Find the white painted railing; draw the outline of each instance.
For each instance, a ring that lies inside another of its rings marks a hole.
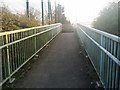
[[[82,41],[84,45],[85,49],[88,54],[91,61],[100,79],[105,88],[114,88],[112,89],[118,88],[116,89],[120,90],[120,37],[104,32],[96,29],[87,27],[83,25],[77,24],[77,32],[78,36]]]

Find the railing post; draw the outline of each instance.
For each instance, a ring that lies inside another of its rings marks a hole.
[[[9,77],[11,73],[11,71],[10,68],[11,70],[10,65],[10,60],[9,49],[7,45],[7,61],[8,71]],[[9,81],[9,83],[12,83],[15,79],[16,78],[11,78],[10,76]],[[6,44],[10,43],[8,41],[8,35],[6,35]]]
[[[2,49],[0,49],[0,84],[2,81]],[[0,90],[2,90],[2,86],[0,86]],[[1,40],[0,40],[1,43],[3,41]],[[0,39],[1,39],[1,38],[0,37]]]
[[[0,33],[1,37],[0,35],[0,42],[3,42],[1,43],[0,44],[0,49],[1,47],[0,52],[0,86],[1,86],[6,82],[12,83],[15,79],[16,78],[13,78],[15,73],[19,70],[34,56],[54,38],[61,30],[61,27],[56,25],[52,25],[51,27],[45,26],[47,27],[42,27],[43,28],[45,28],[45,30],[41,32],[37,32],[38,29],[42,29],[41,28],[40,26],[40,28],[29,29],[21,31],[6,33]],[[36,44],[40,42],[37,42],[37,37],[40,35],[40,40],[38,40],[39,41],[41,41],[40,44],[45,37],[45,35],[49,35],[45,33],[49,33],[53,36],[49,38],[51,39],[49,39],[47,38],[46,42],[39,47],[37,47],[38,45]],[[32,46],[30,45],[31,43],[34,47],[34,51],[32,50],[28,51]],[[22,45],[25,45],[23,48]],[[22,60],[23,58],[24,56],[24,60]],[[22,52],[23,54],[20,53]],[[22,50],[21,48],[22,46]],[[31,41],[33,42],[30,42]]]
[[[1,55],[2,57],[1,51],[0,49],[0,84],[2,82],[2,60]],[[2,90],[2,86],[0,85],[0,90]]]
[[[37,44],[36,35],[35,38],[35,53],[37,50]],[[36,34],[36,28],[34,33]]]
[[[9,53],[9,49],[7,45],[7,60],[8,72],[9,76],[10,74],[10,62]],[[6,44],[8,44],[8,35],[6,35]],[[11,82],[11,78],[10,77],[9,82]]]
[[[94,29],[88,30],[90,31],[88,35],[85,31],[84,33],[84,29],[85,29],[87,28],[83,28],[83,31],[81,28],[82,33],[81,34],[78,32],[80,34],[81,40],[82,38],[85,44],[84,46],[90,57],[92,62],[95,67],[96,71],[99,76],[101,83],[102,81],[103,86],[105,89],[106,90],[109,88],[117,89],[118,87],[118,90],[120,90],[119,88],[120,84],[119,82],[120,82],[119,72],[120,70],[120,64],[119,59],[120,59],[119,55],[120,56],[119,52],[120,54],[120,44],[119,42],[120,38],[116,36],[99,30]],[[96,57],[93,56],[96,56],[96,53],[92,53],[94,52],[92,51],[89,52],[88,48],[92,46],[90,46],[90,41],[92,41],[91,44],[98,46],[93,48],[97,51],[100,51],[100,55],[99,55],[100,57],[98,63],[99,63],[96,67]],[[88,37],[88,42],[84,37],[84,36]],[[99,36],[100,34],[100,38],[96,38],[96,36]],[[92,35],[94,34],[93,32],[97,33],[95,34],[97,35]],[[97,71],[98,67],[99,65],[99,71],[98,69]],[[100,42],[97,42],[98,41]]]
[[[7,60],[8,72],[9,76],[10,74],[10,67],[9,54],[9,50],[7,45]],[[8,36],[6,34],[6,44],[8,44]]]
[[[99,63],[100,67],[100,76],[102,80],[102,74],[103,72],[102,71],[103,67],[103,63],[102,65],[103,61],[103,53],[104,52],[100,51],[100,65]],[[100,43],[102,47],[103,45],[103,35],[101,35],[101,38]]]

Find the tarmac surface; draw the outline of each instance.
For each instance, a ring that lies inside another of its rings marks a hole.
[[[74,32],[72,33],[61,33],[54,41],[43,53],[32,65],[31,69],[27,72],[25,73],[24,77],[23,77],[19,79],[15,82],[15,88],[89,88],[90,85],[92,80],[87,73],[88,72],[86,66],[85,67],[86,63],[84,59],[83,60],[83,55],[80,54],[80,48],[78,40],[76,37]]]

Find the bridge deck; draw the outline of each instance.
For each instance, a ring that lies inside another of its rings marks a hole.
[[[25,73],[24,77],[21,78],[16,81],[15,86],[17,88],[80,88],[84,87],[86,88],[90,86],[91,79],[87,73],[87,68],[86,70],[85,64],[86,64],[83,58],[83,55],[79,54],[80,50],[79,44],[77,38],[76,38],[74,33],[62,33],[49,47],[49,48],[44,51],[44,52],[35,63],[32,64],[32,68],[26,73]]]

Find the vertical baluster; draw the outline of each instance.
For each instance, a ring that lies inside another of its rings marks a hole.
[[[42,40],[41,34],[37,36],[37,49],[38,51],[41,46],[42,41],[41,38]]]
[[[109,80],[110,68],[110,58],[108,57],[107,63],[108,61],[107,66],[107,76],[106,80],[107,78],[106,82],[107,80],[106,85],[107,83],[106,87],[110,86],[109,85]],[[108,46],[110,53],[111,51],[111,40],[109,40],[109,44]]]
[[[117,63],[116,66],[116,70],[115,83],[115,88],[119,88],[120,89],[119,85],[120,86],[119,84],[120,82],[119,83],[120,75],[119,77],[120,73],[120,67]],[[120,54],[120,44],[118,42],[116,47],[117,51],[116,49],[117,53],[117,58],[120,59],[119,54],[120,56],[119,52]]]
[[[12,64],[11,66],[12,63],[11,58],[12,60],[11,55],[11,47],[13,45],[10,45],[9,47],[8,45],[9,55],[9,60],[10,64],[9,62],[10,67],[10,71],[12,74]],[[11,34],[9,34],[8,37],[8,43],[9,43],[13,42],[11,40]]]
[[[37,38],[41,35],[37,35],[36,38],[36,51],[38,51],[38,44],[41,42],[37,41],[40,39]],[[39,29],[38,30],[37,28],[36,33],[38,33]]]
[[[34,37],[31,37],[30,39],[31,47],[30,45],[31,51],[30,57],[31,56],[32,56],[33,53],[35,49],[35,46],[33,45],[35,45],[33,41]],[[33,32],[32,31],[34,30],[31,30],[31,35]],[[32,48],[32,46],[33,46],[33,47]]]
[[[105,63],[105,82],[104,80],[105,83],[106,88],[107,86],[107,76],[108,66],[109,58],[107,54],[105,55],[106,59],[104,63]],[[107,38],[106,43],[107,43],[106,46],[106,50],[109,51],[110,51],[110,40],[111,39]]]
[[[26,61],[29,57],[30,51],[29,44],[30,46],[29,39],[26,40],[27,49],[26,56],[27,54],[27,58]],[[29,30],[27,34],[29,37]],[[28,51],[29,51],[29,52],[28,53]]]
[[[14,70],[18,69],[17,68],[17,64],[16,61],[18,58],[18,43],[14,43],[16,44],[13,44],[13,54],[14,66]],[[17,38],[17,33],[14,33],[13,36],[13,41],[15,41],[19,38]]]
[[[119,80],[120,76],[119,78],[120,72],[120,67],[117,63],[116,65],[116,69],[115,72],[116,70],[115,83],[115,88],[118,88],[119,84]],[[120,52],[120,46],[119,41],[116,46],[116,56],[119,60],[120,58],[119,59]]]
[[[2,69],[3,66],[2,65],[3,62],[1,61],[3,60],[2,55],[2,49],[0,49],[0,83],[1,83],[3,78]],[[1,41],[0,46],[4,45],[3,44],[3,36],[0,36],[0,43]],[[0,87],[0,90],[2,89],[1,85]]]
[[[14,69],[13,66],[13,60],[12,49],[13,45],[11,45],[10,48],[10,55],[11,67],[11,72],[15,71],[12,69]],[[13,42],[13,34],[10,34],[10,42]]]
[[[105,56],[103,57],[105,57],[104,64],[104,84],[106,88],[106,66],[107,58],[107,54],[105,52]],[[108,38],[106,36],[105,44],[106,42],[105,47],[107,51],[108,49]]]
[[[19,42],[14,45],[15,58],[15,62],[16,70],[18,67],[18,62],[20,59],[20,53],[19,48],[20,50],[19,43]],[[17,40],[19,40],[19,34],[21,32],[19,32],[15,34],[14,33],[14,38],[15,42]]]
[[[30,55],[31,57],[34,53],[35,49],[35,44],[34,40],[35,42],[35,37],[31,37],[30,39],[31,39],[30,43],[31,41],[31,47],[30,45],[31,51],[31,55]],[[34,33],[34,30],[31,30],[31,35],[35,34]]]
[[[28,52],[29,54],[28,50],[29,51],[28,47],[29,49],[29,43],[27,38],[26,43],[26,61],[28,58]],[[29,36],[29,31],[27,31],[26,35]]]
[[[21,51],[21,59],[19,65],[19,66],[24,62],[23,59],[24,55],[23,50],[24,46],[23,45],[24,40],[20,42],[21,49],[20,53]],[[21,32],[20,35],[21,39],[23,39],[23,32]]]
[[[18,58],[20,58],[16,60],[17,64],[17,69],[19,66],[20,61],[21,63],[21,42],[18,42]],[[18,40],[20,40],[21,39],[20,34],[22,32],[19,32],[18,35]]]
[[[8,76],[10,76],[11,72],[10,63],[10,59],[9,50],[9,46],[7,46],[7,62],[8,72]],[[6,44],[10,43],[9,42],[8,38],[10,37],[7,35],[6,36]],[[11,83],[12,82],[12,78],[9,78],[9,82]]]
[[[116,78],[118,81],[118,89],[120,90],[120,66],[117,65],[117,71],[119,71],[115,73],[117,73],[116,76],[117,74]],[[119,37],[118,43],[117,56],[117,57],[120,61],[120,39]],[[117,83],[117,82],[116,81],[116,83]]]
[[[15,55],[15,62],[16,70],[18,68],[18,64],[20,59],[20,50],[19,52],[20,48],[19,42],[14,45],[15,47],[15,51],[14,49]],[[19,34],[21,32],[19,32],[15,34],[14,35],[14,40],[19,40]]]
[[[22,49],[23,55],[23,61],[22,59],[23,63],[25,59],[25,41],[27,40],[23,40],[23,45],[22,43],[23,47]],[[22,38],[25,38],[25,33],[27,31],[22,32]],[[22,64],[22,63],[21,62],[21,64]]]
[[[22,57],[23,57],[22,54],[23,53],[22,50],[22,42],[24,41],[20,41],[19,44],[19,57],[18,64],[18,68],[21,64],[22,62],[23,64]],[[21,36],[22,32],[20,32],[19,35],[19,40],[23,39],[22,38],[22,34]]]
[[[26,44],[27,40],[25,40],[24,43],[24,51],[25,57],[24,62],[27,58],[26,52],[27,50],[27,45]],[[27,31],[24,32],[24,37],[27,37]]]
[[[28,50],[26,50],[30,52],[27,52],[28,56],[28,59],[30,57],[31,53],[31,47],[30,49],[31,45],[31,41],[30,43],[31,39],[32,38],[27,39],[28,41],[27,46],[28,44]],[[29,29],[29,35],[30,37],[30,33],[31,33]]]
[[[104,53],[103,56],[103,64],[102,62],[103,66],[103,70],[102,74],[103,72],[103,78],[102,76],[104,85],[105,85],[105,65],[106,57],[106,53]],[[106,48],[107,44],[107,42],[106,44],[107,38],[105,36],[104,43],[104,48]]]
[[[6,78],[8,74],[7,73],[7,47],[4,47],[2,50],[3,55],[2,58],[3,58],[2,61],[2,65],[3,67],[2,72],[4,72],[3,75],[3,79],[5,79]],[[6,35],[4,35],[3,38],[3,45],[7,44],[6,43]]]
[[[37,47],[36,49],[37,42],[36,38],[37,40],[37,36],[35,36],[34,45],[35,43],[35,50],[33,51],[37,52]],[[34,34],[37,34],[36,29],[34,29]]]
[[[25,59],[25,49],[26,51],[25,45],[25,41],[27,40],[24,40],[23,43],[23,50],[22,48],[23,52],[22,50],[23,54],[23,61],[22,59],[23,63]],[[22,37],[25,38],[25,32],[26,31],[22,32]],[[22,64],[22,63],[21,62],[21,64]]]
[[[103,51],[101,49],[100,54],[100,77],[102,77],[102,73],[103,63],[102,65],[103,61]],[[104,39],[103,41],[104,38],[102,34],[101,36],[101,46],[103,46],[103,45]]]
[[[116,67],[114,66],[116,65],[114,61],[113,63],[112,74],[112,88],[115,88],[115,75],[116,73],[115,74],[116,70],[115,72]],[[116,58],[117,54],[116,56],[117,47],[116,49],[117,45],[116,47],[116,42],[114,41],[113,54]]]
[[[109,82],[109,88],[111,88],[112,84],[112,72],[113,62],[110,58],[110,69]],[[113,48],[114,44],[112,40],[111,42],[111,53],[113,53]]]
[[[13,67],[13,72],[16,68],[15,61],[15,51],[14,53],[15,49],[15,44],[13,44],[12,47],[12,53],[11,51],[12,55],[12,59]],[[12,34],[12,40],[14,43],[14,34]]]

